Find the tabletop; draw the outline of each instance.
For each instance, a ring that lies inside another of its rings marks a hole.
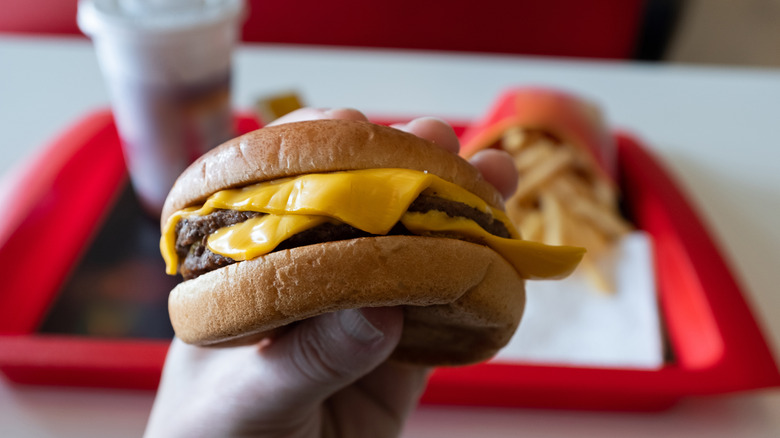
[[[234,64],[233,100],[236,108],[249,108],[256,98],[284,90],[297,91],[308,105],[323,107],[356,107],[371,115],[394,118],[430,115],[463,122],[480,116],[503,89],[519,85],[547,85],[578,93],[600,104],[612,126],[635,133],[654,151],[685,188],[716,238],[733,269],[776,357],[780,356],[780,294],[776,293],[780,277],[775,265],[780,258],[780,233],[775,218],[780,208],[780,149],[775,144],[780,136],[780,71],[763,69],[706,68],[693,66],[386,50],[356,50],[270,45],[243,45],[237,49]],[[685,400],[667,411],[656,413],[623,413],[422,406],[413,413],[403,437],[530,436],[648,436],[772,437],[780,435],[780,391],[770,390]],[[88,40],[0,36],[0,177],[9,178],[40,147],[86,113],[108,105],[108,98],[92,47]],[[30,437],[140,436],[154,396],[150,392],[16,386],[0,376],[0,436]]]

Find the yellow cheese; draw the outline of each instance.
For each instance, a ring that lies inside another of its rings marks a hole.
[[[584,254],[584,249],[570,246],[552,246],[536,242],[517,239],[508,239],[490,234],[472,220],[462,217],[450,217],[446,213],[434,210],[423,213],[415,212],[408,212],[402,216],[401,221],[405,227],[415,234],[437,233],[454,234],[487,245],[508,261],[524,279],[553,279],[566,277],[575,269]]]
[[[217,231],[208,240],[208,246],[213,252],[238,260],[248,260],[270,252],[282,241],[295,234],[330,220],[336,220],[373,234],[385,234],[403,218],[410,231],[421,234],[431,231],[444,231],[457,233],[481,240],[501,254],[515,266],[520,274],[527,278],[556,277],[572,271],[584,252],[580,248],[552,247],[521,240],[505,213],[491,207],[480,198],[458,186],[431,174],[405,169],[369,169],[319,174],[311,174],[269,182],[255,184],[239,189],[223,190],[209,197],[202,206],[181,210],[170,217],[163,232],[160,245],[169,275],[176,273],[178,262],[175,250],[175,226],[178,221],[190,215],[206,215],[217,209],[263,212],[267,214]],[[490,235],[474,222],[464,218],[453,221],[445,220],[447,214],[414,214],[406,212],[407,208],[424,190],[442,198],[466,204],[491,215],[505,224],[514,239],[505,239]]]
[[[325,216],[295,215],[281,215],[269,214],[251,218],[241,223],[222,228],[209,236],[207,240],[207,246],[213,252],[237,260],[249,260],[273,251],[280,243],[292,236],[328,221]]]
[[[243,188],[218,192],[206,201],[205,205],[212,208],[257,211],[272,214],[301,214],[327,216],[374,234],[385,234],[397,223],[400,217],[423,190],[431,186],[437,178],[442,186],[449,184],[433,175],[405,169],[373,169],[317,174],[309,174],[277,181],[251,185]]]

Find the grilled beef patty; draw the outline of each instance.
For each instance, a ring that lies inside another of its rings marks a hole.
[[[214,253],[207,248],[206,243],[209,235],[221,228],[242,222],[248,219],[263,214],[257,212],[226,210],[216,210],[206,216],[193,216],[182,219],[176,226],[176,251],[180,260],[179,271],[185,280],[191,279],[215,269],[234,263],[233,259]],[[507,238],[511,236],[503,223],[495,219],[490,215],[465,204],[429,195],[422,194],[409,206],[408,211],[414,212],[441,211],[452,217],[465,217],[472,220],[493,235]],[[280,244],[275,250],[288,249],[318,243],[373,236],[371,234],[346,224],[325,223],[291,237]],[[399,223],[387,234],[392,235],[413,235]]]

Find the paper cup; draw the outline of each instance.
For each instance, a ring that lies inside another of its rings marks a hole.
[[[83,0],[79,2],[78,21],[80,29],[92,38],[109,93],[132,185],[141,203],[150,214],[159,215],[164,200],[175,179],[195,158],[234,135],[230,104],[231,58],[237,40],[244,4],[243,0],[125,0]]]

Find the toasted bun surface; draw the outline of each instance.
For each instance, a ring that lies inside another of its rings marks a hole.
[[[503,209],[503,201],[495,188],[484,180],[476,169],[460,157],[414,135],[395,129],[366,122],[347,120],[317,120],[285,124],[257,130],[231,140],[201,156],[181,174],[170,191],[163,208],[161,218],[162,225],[177,210],[204,202],[208,196],[220,190],[302,174],[372,168],[404,168],[429,172],[458,185],[475,194],[492,206]]]
[[[323,243],[274,252],[255,259],[235,263],[179,284],[169,295],[169,312],[176,335],[186,342],[199,345],[239,345],[256,341],[272,330],[312,316],[348,308],[403,306],[405,311],[404,332],[393,358],[403,362],[428,365],[460,365],[487,360],[509,341],[522,316],[525,300],[524,281],[509,263],[489,247],[454,239],[416,236],[383,236]],[[218,190],[307,173],[370,168],[405,168],[428,171],[469,190],[493,206],[502,208],[501,196],[468,162],[423,139],[394,129],[356,121],[323,120],[282,125],[257,131],[233,140],[203,156],[179,177],[164,205],[162,223],[177,210],[201,202]]]
[[[406,362],[431,365],[472,363],[489,358],[508,342],[521,318],[525,300],[523,281],[509,264],[493,250],[481,245],[453,239],[412,236],[383,236],[325,243],[276,252],[248,261],[236,263],[179,284],[169,295],[169,311],[176,335],[186,342],[200,345],[239,344],[256,340],[256,335],[293,322],[320,314],[350,308],[389,306],[405,306],[405,323],[401,342],[394,354],[394,358]]]

